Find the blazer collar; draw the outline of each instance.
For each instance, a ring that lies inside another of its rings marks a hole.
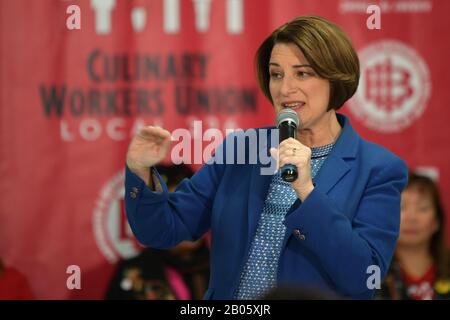
[[[334,146],[315,178],[313,180],[314,186],[324,193],[327,193],[351,168],[350,163],[357,155],[359,142],[360,138],[351,125],[349,120],[345,115],[337,114],[338,121],[341,125],[342,129],[341,133]]]
[[[332,152],[339,157],[344,158],[355,158],[357,154],[358,145],[360,138],[351,125],[349,119],[345,116],[341,114],[337,113],[337,118],[342,128],[341,134],[340,135],[336,142]]]

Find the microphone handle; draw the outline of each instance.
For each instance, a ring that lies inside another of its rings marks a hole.
[[[287,122],[289,123],[282,123],[279,127],[279,142],[281,143],[282,141],[291,137],[295,139],[296,137],[297,129],[296,125],[292,122]]]
[[[282,123],[279,127],[279,140],[280,142],[291,137],[295,139],[296,137],[297,130],[296,126],[293,122],[289,122],[287,123]],[[292,164],[285,164],[280,170],[281,176],[284,181],[288,182],[292,182],[296,180],[298,176],[298,170],[296,166]]]

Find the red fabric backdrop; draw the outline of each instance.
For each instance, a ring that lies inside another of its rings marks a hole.
[[[402,157],[413,168],[423,168],[438,178],[446,206],[450,206],[450,173],[448,164],[450,128],[447,123],[450,75],[448,68],[450,23],[448,17],[450,2],[441,0],[401,1],[382,1],[381,30],[369,30],[366,25],[368,1],[354,0],[233,0],[195,1],[159,0],[137,1],[84,0],[62,1],[0,0],[0,68],[1,72],[0,99],[0,173],[0,257],[23,272],[29,279],[36,297],[41,299],[102,298],[117,259],[133,256],[138,249],[123,216],[123,173],[126,149],[133,133],[142,124],[159,124],[172,131],[177,128],[191,128],[194,120],[203,120],[203,128],[244,128],[273,124],[274,112],[257,88],[253,72],[253,59],[256,48],[272,29],[297,16],[307,14],[321,15],[338,23],[349,34],[361,58],[362,76],[358,94],[342,109],[362,136],[386,147]],[[66,286],[68,265],[78,265],[81,270],[81,290],[69,290]],[[81,30],[69,30],[66,25],[68,5],[80,7]]]

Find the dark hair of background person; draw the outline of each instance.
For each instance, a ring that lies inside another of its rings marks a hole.
[[[188,166],[184,164],[176,165],[166,165],[160,164],[155,166],[155,168],[158,172],[169,188],[174,188],[186,178],[190,178],[195,172]]]

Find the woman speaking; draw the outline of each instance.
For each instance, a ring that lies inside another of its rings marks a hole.
[[[332,22],[316,16],[297,17],[275,30],[261,44],[256,55],[256,68],[259,85],[277,112],[286,109],[294,110],[300,121],[295,137],[283,140],[279,145],[258,144],[258,148],[276,158],[279,167],[289,164],[297,168],[298,177],[292,182],[283,181],[279,171],[272,175],[261,175],[261,164],[224,164],[216,163],[206,164],[190,179],[186,179],[175,192],[169,192],[154,166],[163,160],[169,152],[171,140],[169,131],[156,127],[145,127],[133,138],[127,153],[125,191],[126,212],[132,229],[140,243],[157,248],[170,248],[185,240],[195,240],[211,229],[211,277],[205,299],[259,299],[272,289],[286,284],[332,292],[342,297],[370,299],[375,291],[368,277],[377,276],[382,280],[389,266],[398,237],[400,218],[400,195],[407,181],[407,167],[401,159],[382,147],[364,140],[353,129],[347,117],[336,112],[356,91],[359,79],[359,61],[351,42],[342,30]],[[228,151],[225,146],[241,132],[226,138],[221,148]],[[268,142],[275,130],[267,130]]]

